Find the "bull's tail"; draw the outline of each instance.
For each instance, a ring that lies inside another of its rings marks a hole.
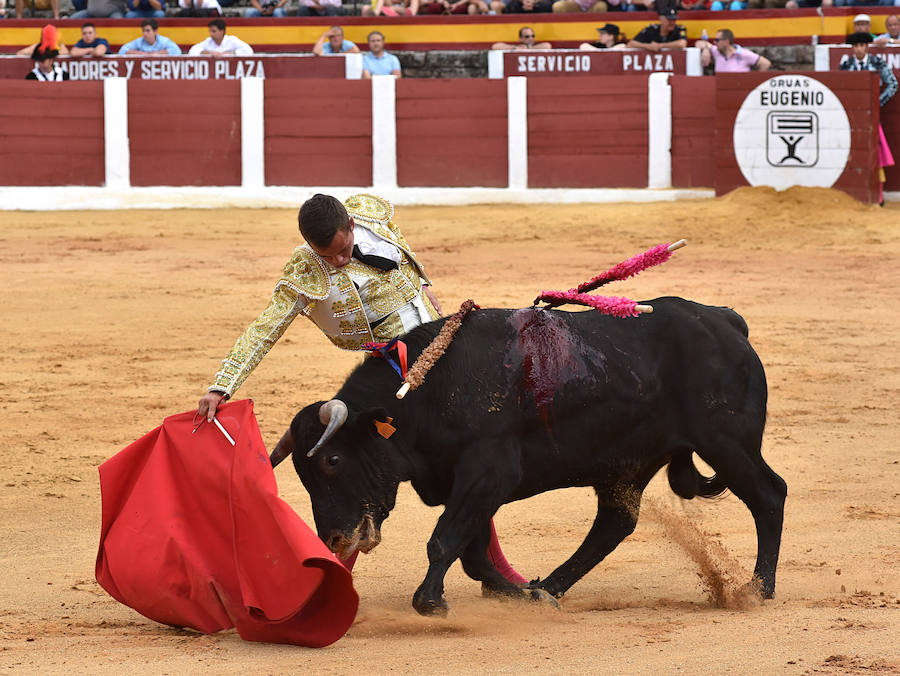
[[[724,481],[716,475],[709,477],[702,476],[694,464],[691,450],[680,451],[673,456],[668,466],[668,478],[670,486],[677,495],[685,499],[691,499],[695,497],[712,498],[722,495],[728,488]]]

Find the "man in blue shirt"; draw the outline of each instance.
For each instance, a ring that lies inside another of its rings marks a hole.
[[[157,54],[180,55],[182,50],[170,39],[158,34],[158,21],[153,18],[148,18],[141,21],[142,37],[125,44],[119,50],[119,55],[136,55]]]
[[[333,26],[321,35],[312,50],[315,55],[350,53],[359,53],[359,48],[351,41],[344,39],[344,34],[342,28],[338,26]]]
[[[90,23],[84,23],[81,28],[81,39],[70,50],[70,55],[74,57],[98,57],[105,56],[109,51],[109,44],[107,40],[97,36],[94,24]]]
[[[400,63],[396,56],[388,53],[384,50],[384,37],[382,33],[378,31],[373,31],[368,36],[369,53],[363,55],[363,63],[362,78],[369,79],[375,75],[392,75],[398,78],[402,76]]]

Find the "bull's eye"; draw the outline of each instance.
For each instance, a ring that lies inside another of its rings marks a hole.
[[[332,467],[333,467],[337,466],[340,461],[340,457],[337,455],[331,455],[327,457],[327,464]]]

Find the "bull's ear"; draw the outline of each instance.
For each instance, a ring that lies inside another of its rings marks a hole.
[[[391,423],[393,419],[389,416],[387,410],[381,407],[377,407],[362,412],[359,416],[359,423],[364,430],[370,430],[385,438],[389,438],[393,434],[396,429]]]

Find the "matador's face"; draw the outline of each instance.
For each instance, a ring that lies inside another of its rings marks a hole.
[[[343,267],[347,265],[352,257],[352,253],[354,244],[354,223],[351,217],[348,230],[339,229],[335,234],[328,246],[324,247],[319,247],[310,243],[311,248],[322,258],[327,262],[337,268]]]

